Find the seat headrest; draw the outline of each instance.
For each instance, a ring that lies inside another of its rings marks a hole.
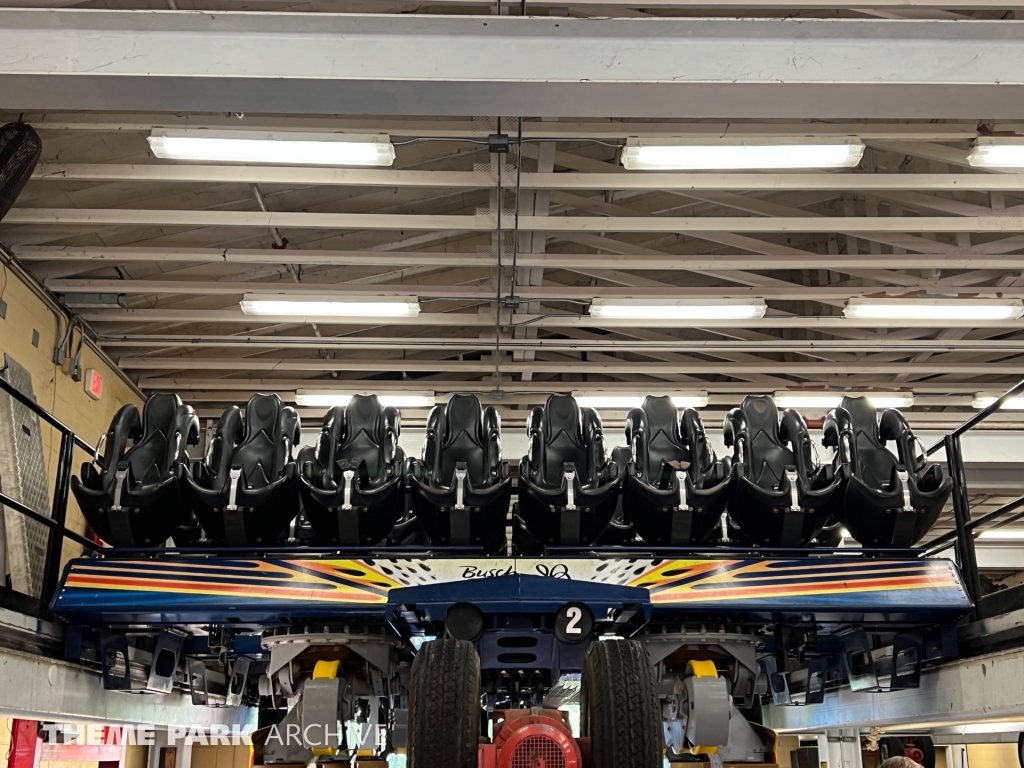
[[[549,444],[553,443],[562,432],[573,441],[579,445],[583,445],[582,428],[582,417],[580,409],[574,397],[567,395],[554,394],[548,397],[544,410],[545,441]]]
[[[157,393],[150,396],[144,405],[142,419],[144,437],[158,431],[167,435],[173,426],[178,409],[183,406],[183,402],[177,394],[169,393]]]
[[[248,402],[245,415],[246,429],[246,439],[261,431],[273,435],[276,429],[283,404],[278,394],[256,394]]]
[[[645,398],[642,406],[646,417],[649,429],[652,435],[658,432],[665,432],[673,442],[680,442],[680,435],[679,412],[671,398],[667,396],[649,396]]]
[[[744,398],[740,406],[746,418],[751,435],[762,431],[777,437],[779,426],[779,420],[777,407],[773,399],[766,395],[749,395]]]
[[[455,394],[449,400],[446,410],[446,431],[444,443],[448,444],[458,437],[462,433],[467,433],[477,444],[482,444],[483,440],[482,432],[483,408],[478,398],[471,394]]]
[[[345,434],[347,439],[351,439],[357,434],[362,431],[376,438],[381,427],[383,409],[376,395],[354,395],[348,404],[345,413],[346,427]]]
[[[863,431],[876,435],[878,426],[875,407],[867,397],[856,397],[846,396],[842,399],[841,407],[849,413],[854,431],[859,432]]]

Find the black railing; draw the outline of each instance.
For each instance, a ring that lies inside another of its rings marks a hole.
[[[957,558],[968,592],[976,607],[975,616],[980,619],[985,618],[987,613],[982,591],[975,539],[985,531],[998,529],[1024,519],[1024,511],[1019,511],[1024,505],[1023,495],[976,519],[972,519],[968,494],[966,473],[962,452],[961,437],[982,423],[999,410],[1010,400],[1024,395],[1024,381],[1021,381],[975,415],[928,448],[919,460],[945,449],[947,467],[952,481],[952,502],[956,529],[929,542],[921,556],[929,557],[941,553],[954,544]]]
[[[33,509],[0,491],[0,504],[16,511],[48,528],[48,536],[41,588],[39,597],[41,605],[40,613],[44,613],[59,583],[64,539],[69,539],[91,550],[100,549],[95,543],[67,527],[66,520],[74,452],[76,446],[93,455],[94,448],[76,435],[73,431],[1,376],[0,388],[60,433],[60,445],[57,457],[57,469],[50,517]]]

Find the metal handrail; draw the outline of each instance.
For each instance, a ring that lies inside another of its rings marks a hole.
[[[42,606],[47,606],[57,589],[59,582],[64,539],[69,539],[94,551],[101,549],[95,543],[68,528],[66,524],[72,465],[76,446],[94,455],[94,448],[79,437],[68,427],[8,381],[0,376],[0,388],[15,400],[26,407],[43,421],[59,431],[61,437],[57,461],[57,468],[51,518],[0,492],[0,503],[49,528],[40,595]]]
[[[75,444],[91,455],[95,454],[95,448],[79,437],[68,427],[47,411],[34,400],[23,393],[7,380],[0,376],[0,388],[20,403],[28,408],[39,417],[62,433],[71,435]]]
[[[992,403],[951,432],[949,436],[958,438],[985,420],[994,413],[1002,408],[1005,403],[1018,396],[1024,394],[1024,379]],[[919,462],[925,456],[930,456],[945,446],[945,437],[936,442],[924,452],[923,456],[919,458]]]

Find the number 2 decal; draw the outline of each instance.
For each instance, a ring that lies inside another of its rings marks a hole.
[[[566,625],[565,632],[568,634],[582,634],[582,629],[579,625],[582,618],[582,610],[576,606],[572,606],[567,609],[566,614],[568,621]]]

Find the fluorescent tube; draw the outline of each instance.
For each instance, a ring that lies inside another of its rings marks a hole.
[[[629,170],[724,170],[842,168],[852,168],[858,165],[864,153],[865,146],[858,139],[772,139],[768,140],[748,139],[724,139],[717,141],[691,141],[667,139],[628,139],[622,153],[622,165]]]
[[[259,163],[293,165],[336,166],[392,166],[395,156],[394,148],[387,135],[360,135],[289,132],[229,131],[174,129],[154,129],[148,140],[154,155],[159,158],[210,162]]]

